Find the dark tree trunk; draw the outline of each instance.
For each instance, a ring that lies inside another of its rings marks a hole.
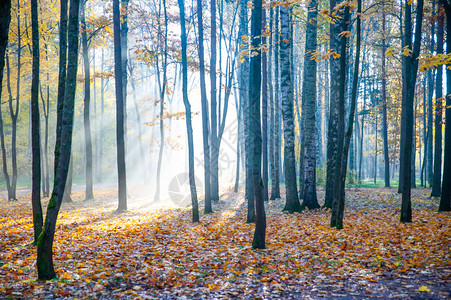
[[[71,0],[69,16],[68,43],[68,59],[66,83],[62,116],[60,152],[55,181],[51,198],[48,204],[46,218],[43,229],[37,241],[37,259],[38,279],[45,280],[53,279],[56,275],[54,270],[52,250],[57,217],[62,202],[69,165],[72,140],[73,121],[76,86],[77,65],[78,51],[78,43],[79,21],[78,17],[79,7],[79,0]]]
[[[340,181],[339,191],[334,200],[332,214],[332,219],[335,215],[335,220],[331,219],[331,224],[335,224],[336,229],[343,229],[343,223],[345,200],[345,184],[347,172],[347,163],[349,150],[353,129],[357,99],[358,81],[359,73],[360,55],[361,33],[361,20],[360,16],[361,12],[361,0],[358,0],[356,34],[357,32],[356,43],[356,48],[354,68],[354,73],[352,85],[351,99],[350,112],[348,122],[348,127],[344,139],[344,144],[341,157],[342,161],[341,165],[340,176],[337,181]],[[346,57],[346,41],[342,42],[341,55]],[[345,11],[345,24],[349,18],[349,12],[347,8]],[[346,39],[344,36],[342,39]],[[335,203],[336,200],[339,203]]]
[[[252,158],[250,129],[249,110],[249,81],[247,80],[249,77],[249,59],[246,55],[240,65],[239,70],[238,82],[240,95],[240,102],[243,113],[244,136],[245,170],[245,195],[247,203],[247,217],[246,222],[251,223],[255,222],[255,207],[252,180]],[[248,41],[241,38],[248,35],[248,19],[247,2],[243,0],[240,1],[239,16],[240,21],[239,24],[238,40],[243,42],[243,49],[249,49]]]
[[[121,20],[119,8],[119,0],[113,0],[113,14],[114,36],[114,55],[115,83],[116,105],[116,121],[117,157],[118,183],[118,212],[123,212],[127,210],[127,196],[126,175],[125,152],[124,127],[124,120],[123,83],[121,45],[121,35],[120,30],[121,24]]]
[[[272,179],[271,199],[276,199],[280,198],[280,174],[281,138],[279,134],[280,130],[280,96],[279,65],[279,56],[280,44],[279,31],[280,7],[276,8],[274,36],[277,38],[275,38],[274,61],[274,87],[275,85],[274,94],[274,135],[274,166],[271,181]]]
[[[263,193],[263,197],[264,201],[268,201],[268,139],[268,135],[267,131],[268,127],[268,89],[268,74],[267,67],[268,65],[267,60],[267,56],[266,52],[262,51],[262,79],[261,77],[262,85],[262,161],[263,167],[262,165]],[[262,28],[264,29],[266,26],[266,11],[267,10],[263,9],[262,14]],[[266,36],[262,36],[262,44],[266,45]]]
[[[34,242],[36,243],[42,230],[43,222],[43,216],[40,196],[41,182],[41,157],[40,140],[39,97],[39,72],[40,68],[39,63],[39,45],[38,10],[38,5],[37,0],[31,0],[31,7],[32,33],[32,52],[33,56],[32,65],[32,84],[31,88],[32,132],[32,204],[34,233]]]
[[[5,57],[8,41],[9,29],[11,18],[11,0],[0,1],[0,103],[1,103],[2,87],[3,77],[3,73],[5,65]],[[4,135],[3,126],[3,122],[1,110],[1,104],[0,105],[0,143],[2,155],[2,160],[3,174],[6,182],[8,193],[8,199],[11,200],[11,196],[9,175],[7,170],[6,153]]]
[[[433,181],[432,188],[431,197],[441,197],[441,182],[442,176],[441,172],[442,164],[442,116],[443,108],[442,110],[443,90],[443,66],[439,65],[437,68],[436,83],[436,87],[435,91],[436,95],[435,112],[435,123],[434,152],[434,162]],[[443,54],[444,25],[444,16],[441,16],[438,12],[437,46],[437,55]],[[442,5],[439,3],[439,12]]]
[[[337,159],[335,163],[335,179],[333,189],[333,195],[331,219],[330,226],[339,229],[343,229],[343,218],[345,191],[345,182],[347,167],[347,160],[350,140],[352,132],[353,118],[353,114],[355,110],[355,99],[353,99],[354,110],[351,107],[351,112],[348,124],[349,126],[345,136],[345,100],[347,61],[346,49],[347,45],[347,35],[339,36],[340,33],[348,30],[349,14],[349,7],[345,7],[343,15],[341,14],[342,18],[338,21],[334,27],[334,43],[337,47],[333,49],[339,49],[339,63],[333,68],[331,68],[331,77],[338,81],[338,95],[336,111],[337,119]],[[357,80],[358,68],[355,73]],[[358,59],[357,62],[356,66],[358,66]]]
[[[445,137],[444,154],[443,177],[441,198],[439,207],[439,211],[451,211],[451,122],[447,121],[445,125]],[[446,83],[447,91],[445,117],[447,120],[451,120],[451,64],[447,64],[446,69],[446,76],[447,78]],[[445,6],[447,25],[447,29],[448,35],[451,31],[451,3],[448,1],[446,1]],[[451,52],[451,39],[448,37],[446,41],[446,52],[449,56]]]
[[[205,202],[204,214],[213,213],[211,202],[211,183],[210,179],[211,175],[210,166],[210,158],[209,135],[209,124],[207,96],[206,90],[205,77],[204,51],[203,42],[203,31],[202,2],[201,0],[197,0],[198,33],[199,42],[198,48],[199,62],[200,84],[201,93],[202,111],[203,142],[204,162]]]
[[[84,123],[85,145],[85,153],[86,189],[85,196],[86,200],[90,200],[94,199],[93,190],[93,169],[92,146],[91,130],[90,121],[90,106],[91,98],[90,91],[91,93],[90,84],[90,66],[88,49],[87,28],[85,20],[85,16],[86,6],[87,1],[85,0],[83,4],[82,10],[80,15],[80,19],[82,28],[81,37],[83,50],[82,50],[84,66],[84,98],[83,117]]]
[[[385,38],[386,30],[386,21],[385,6],[383,3],[382,14],[382,29],[383,33],[382,42],[382,105],[383,129],[382,136],[383,134],[384,152],[384,165],[385,169],[384,174],[385,187],[390,187],[389,159],[388,140],[388,132],[387,111],[387,107],[386,84],[386,36]]]
[[[55,140],[54,161],[54,186],[57,176],[57,169],[59,161],[61,150],[61,143],[62,119],[64,103],[64,97],[66,86],[66,79],[67,49],[67,21],[68,0],[61,0],[60,9],[60,16],[59,39],[59,66],[58,83],[57,106],[57,113],[56,136]]]
[[[332,208],[332,204],[334,195],[334,182],[336,178],[336,168],[335,166],[338,159],[338,139],[339,141],[338,132],[338,110],[339,88],[338,72],[339,66],[339,61],[332,56],[331,55],[330,64],[330,91],[329,95],[331,99],[329,109],[328,135],[327,138],[327,164],[325,200],[323,207],[328,208]],[[336,36],[341,32],[341,28],[337,28],[339,24],[339,21],[332,24],[330,24],[330,48],[336,51],[340,48],[340,41]],[[335,4],[341,3],[341,0],[330,0],[330,6],[331,14],[334,10]]]
[[[188,141],[189,169],[189,180],[192,204],[192,222],[199,222],[199,213],[197,195],[195,182],[194,165],[194,156],[193,133],[191,118],[191,108],[188,97],[188,77],[187,54],[187,39],[185,21],[184,0],[178,0],[178,2],[180,13],[181,37],[182,55],[182,78],[183,100],[185,106],[186,116],[186,121]]]
[[[306,37],[304,65],[304,80],[302,93],[303,95],[302,99],[304,106],[302,113],[305,117],[304,129],[302,133],[304,137],[304,145],[305,152],[300,154],[304,157],[304,172],[303,205],[311,209],[320,208],[317,198],[316,189],[316,162],[317,154],[316,131],[315,127],[316,123],[316,88],[317,64],[312,54],[316,52],[317,44],[317,23],[318,5],[316,0],[311,0],[308,6],[308,13]]]
[[[406,92],[405,111],[405,133],[404,156],[401,162],[403,166],[403,171],[401,215],[400,220],[402,222],[412,222],[411,196],[411,175],[412,160],[413,126],[414,114],[413,109],[416,78],[418,66],[418,57],[420,48],[423,13],[423,0],[418,0],[417,7],[415,34],[415,40],[412,48],[411,9],[411,5],[408,0],[406,0],[405,31],[405,45],[412,49],[411,56],[406,57],[406,63],[405,67],[406,73],[405,88]]]
[[[250,61],[249,92],[249,112],[250,126],[252,138],[252,154],[253,158],[252,173],[253,193],[255,202],[256,220],[255,230],[252,244],[252,248],[257,249],[265,249],[265,244],[266,222],[263,194],[261,172],[262,146],[261,120],[260,113],[261,74],[262,56],[259,54],[251,57]],[[255,49],[261,44],[262,21],[262,0],[255,0],[252,12],[251,33],[251,44]]]
[[[297,189],[296,174],[296,166],[294,148],[295,137],[294,130],[294,113],[293,115],[294,106],[291,73],[290,44],[293,42],[290,33],[290,25],[289,16],[290,12],[287,7],[282,6],[280,9],[280,20],[281,26],[280,49],[281,87],[282,109],[282,113],[284,129],[284,166],[286,193],[286,202],[283,210],[290,213],[297,212],[301,212],[302,208],[299,201]]]
[[[426,165],[426,170],[425,172],[426,176],[425,181],[427,180],[431,188],[433,184],[433,128],[433,102],[434,86],[435,72],[432,70],[428,70],[428,84],[427,107],[427,126],[427,138],[425,141],[425,151],[426,161],[422,163]],[[435,23],[436,22],[432,23],[430,45],[430,52],[433,53],[435,49]],[[435,5],[436,1],[434,0],[433,3],[433,10],[435,9]],[[437,37],[438,40],[438,34]]]

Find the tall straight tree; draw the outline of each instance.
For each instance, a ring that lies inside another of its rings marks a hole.
[[[211,198],[214,202],[219,200],[219,191],[218,168],[219,149],[218,136],[218,123],[216,85],[216,37],[216,0],[210,0],[210,12],[211,16],[210,29],[211,34],[210,43],[210,93],[211,115],[211,139],[210,137],[211,145]]]
[[[55,278],[55,274],[53,262],[53,244],[57,218],[60,207],[62,202],[69,166],[72,143],[73,122],[77,71],[78,47],[79,21],[79,0],[71,0],[70,4],[69,13],[68,42],[68,50],[67,71],[65,89],[64,103],[62,107],[62,121],[61,134],[60,153],[54,181],[53,191],[48,206],[44,226],[37,242],[37,260],[38,278],[42,280],[47,280]]]
[[[435,103],[434,142],[434,164],[433,179],[431,197],[441,197],[441,183],[442,175],[441,171],[442,165],[442,110],[443,102],[442,104],[443,94],[443,65],[437,66],[436,83],[435,91],[436,97]],[[444,17],[441,11],[443,4],[440,2],[438,6],[438,12],[437,14],[438,18],[437,37],[437,55],[443,54],[444,26]]]
[[[305,48],[304,65],[304,77],[302,93],[303,109],[302,113],[304,116],[304,131],[301,133],[304,138],[304,153],[300,153],[304,156],[304,172],[303,193],[303,205],[311,209],[320,208],[317,198],[316,189],[316,170],[317,146],[315,125],[316,113],[316,105],[317,63],[313,56],[316,52],[317,44],[317,26],[318,4],[317,0],[311,0],[308,6],[308,11]]]
[[[286,202],[283,210],[290,213],[297,212],[301,212],[302,208],[299,201],[297,189],[296,174],[296,167],[294,147],[295,138],[294,129],[294,102],[292,86],[290,45],[293,41],[290,32],[291,25],[289,16],[290,12],[289,8],[281,5],[280,10],[281,36],[280,39],[280,70],[281,74],[280,83],[282,103],[282,108],[284,143],[284,170],[286,190]]]
[[[343,146],[341,154],[341,162],[339,176],[336,180],[336,184],[334,187],[334,198],[332,206],[331,221],[331,226],[335,226],[338,230],[343,228],[343,222],[345,199],[345,185],[348,163],[348,157],[354,123],[355,113],[357,101],[358,79],[359,75],[360,53],[361,35],[361,0],[357,0],[357,6],[358,4],[356,16],[357,20],[356,30],[357,34],[356,39],[356,47],[354,69],[354,73],[352,85],[350,111],[348,121],[348,126],[344,138]],[[344,96],[344,89],[346,74],[346,55],[347,39],[346,35],[341,36],[340,65],[342,75],[340,85],[341,92]],[[344,18],[342,22],[343,32],[347,31],[347,25],[349,21],[349,7],[345,7]]]
[[[58,82],[57,105],[57,113],[56,136],[55,140],[54,161],[54,178],[58,177],[57,176],[57,169],[59,161],[61,150],[61,141],[62,121],[64,102],[64,97],[66,85],[67,46],[67,21],[68,0],[60,0],[60,14],[59,37],[59,61]]]
[[[32,0],[31,3],[32,38],[32,51],[33,55],[32,66],[31,106],[32,114],[32,164],[32,200],[31,198],[33,214],[34,236],[34,242],[36,243],[41,232],[43,223],[43,216],[40,196],[41,182],[41,157],[40,140],[39,97],[39,72],[40,68],[39,63],[40,58],[39,45],[38,5],[37,0]]]
[[[264,50],[262,53],[262,165],[263,193],[263,197],[264,201],[268,201],[268,132],[268,96],[268,73],[267,66],[268,68],[267,58],[267,54]],[[264,29],[266,26],[266,9],[263,9],[262,14],[262,28]],[[266,37],[267,36],[263,35],[262,40],[262,44],[266,46]]]
[[[8,191],[8,198],[10,201],[12,197],[10,187],[9,177],[7,169],[6,156],[6,152],[4,136],[3,127],[3,122],[1,110],[1,101],[3,76],[3,72],[5,65],[5,57],[8,41],[9,29],[11,18],[11,0],[0,1],[0,145],[2,153],[2,162],[3,172],[7,187]]]
[[[81,33],[82,51],[84,66],[84,96],[83,119],[84,123],[85,145],[85,166],[86,186],[85,199],[90,200],[94,198],[93,191],[93,162],[91,130],[90,121],[91,91],[90,84],[91,82],[90,65],[88,47],[87,28],[85,18],[87,0],[84,0],[80,16],[80,20],[82,28]]]
[[[261,120],[260,111],[261,79],[261,68],[262,58],[260,54],[252,56],[250,60],[249,93],[249,116],[252,139],[252,154],[253,158],[252,173],[252,182],[255,200],[256,210],[256,222],[254,235],[252,245],[253,249],[265,249],[265,243],[266,221],[262,185],[261,170],[262,148]],[[262,0],[254,0],[251,19],[251,45],[253,49],[257,49],[261,43],[262,21]]]
[[[113,15],[114,37],[114,59],[115,81],[116,105],[116,121],[117,157],[118,185],[118,200],[119,202],[117,212],[123,212],[127,210],[127,196],[126,175],[125,152],[124,127],[124,114],[123,91],[122,59],[121,50],[121,19],[119,7],[119,0],[113,0]]]
[[[205,76],[204,48],[203,43],[203,27],[202,4],[202,0],[197,0],[198,34],[198,47],[199,63],[200,85],[201,94],[202,114],[203,142],[204,162],[205,202],[204,213],[208,214],[213,212],[212,208],[211,199],[211,181],[210,158],[209,135],[209,121],[208,106],[206,89]]]
[[[191,108],[190,103],[188,97],[188,75],[187,52],[187,38],[185,20],[185,11],[184,0],[178,0],[178,4],[180,12],[181,39],[182,55],[182,86],[183,100],[185,107],[188,144],[189,170],[189,180],[192,204],[192,222],[199,222],[199,215],[197,195],[196,187],[195,183],[194,164],[194,155],[193,134],[191,116]]]
[[[339,60],[335,58],[338,55],[332,55],[330,61],[330,91],[329,95],[330,99],[328,128],[327,139],[327,164],[325,200],[324,207],[328,208],[332,208],[332,204],[334,195],[334,184],[336,177],[336,164],[338,156],[338,142],[340,138],[338,136],[338,109],[340,93],[339,90]],[[334,52],[338,54],[340,42],[337,36],[341,31],[339,26],[340,20],[330,23],[330,47]],[[343,0],[330,0],[330,5],[331,17],[335,12],[337,16],[342,15],[334,10],[336,4],[340,4]]]
[[[440,203],[439,207],[439,211],[451,211],[451,122],[447,121],[445,125],[445,134],[444,157],[443,173],[442,190]],[[447,91],[445,116],[446,120],[451,120],[451,64],[447,64],[446,67],[446,89]],[[440,0],[443,2],[446,14],[447,28],[448,35],[451,31],[451,1]],[[447,55],[451,55],[451,39],[448,37],[446,41],[446,51]]]
[[[250,121],[248,117],[249,113],[249,81],[247,80],[249,77],[249,59],[247,55],[244,55],[238,70],[239,73],[238,78],[240,104],[242,108],[243,114],[245,157],[245,195],[247,203],[247,217],[246,222],[251,223],[255,222],[255,207],[252,182],[252,164],[250,126]],[[239,3],[239,23],[238,40],[243,42],[242,47],[245,51],[249,48],[247,36],[249,32],[248,27],[248,14],[247,1],[241,0]]]
[[[159,89],[159,102],[160,106],[159,117],[160,144],[159,151],[157,167],[156,182],[156,192],[154,197],[154,201],[160,201],[160,190],[161,172],[164,148],[165,143],[164,126],[164,107],[167,83],[167,79],[168,39],[168,17],[167,13],[166,0],[161,0],[159,6],[159,14],[161,17],[161,7],[163,7],[164,15],[164,34],[161,29],[161,22],[158,23],[158,35],[159,45],[163,44],[162,48],[158,49],[163,53],[162,67],[163,71],[162,80],[160,76],[160,72],[159,59],[157,55],[156,59],[156,65],[157,77]]]
[[[274,154],[273,152],[274,166],[272,167],[271,178],[272,184],[271,195],[270,199],[276,199],[280,198],[280,149],[281,139],[279,135],[280,127],[280,87],[279,72],[280,62],[279,64],[280,41],[281,41],[279,28],[280,12],[280,7],[276,7],[274,26],[274,94],[274,126],[273,124],[274,130],[273,134],[274,142]]]
[[[403,86],[405,85],[406,94],[405,99],[405,107],[402,108],[405,110],[405,143],[403,148],[404,154],[403,160],[400,162],[403,166],[402,198],[400,222],[412,222],[411,197],[411,175],[412,164],[413,126],[414,113],[413,110],[416,80],[418,67],[418,58],[420,50],[423,13],[423,0],[418,0],[417,7],[415,34],[415,40],[412,48],[412,24],[411,20],[412,2],[407,0],[405,2],[405,16],[404,20],[405,28],[404,37],[406,46],[411,51],[410,55],[405,58],[406,65],[405,66],[406,77]]]
[[[385,169],[384,175],[385,187],[390,187],[389,161],[388,144],[388,133],[387,110],[386,82],[386,23],[385,4],[383,1],[382,6],[382,103],[383,131],[384,153],[384,171]]]

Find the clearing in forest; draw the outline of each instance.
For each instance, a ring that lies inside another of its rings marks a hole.
[[[214,214],[202,215],[200,224],[191,224],[191,209],[145,206],[130,199],[130,210],[122,215],[114,213],[117,191],[109,189],[97,189],[94,201],[82,201],[84,193],[75,191],[72,204],[63,204],[58,220],[55,242],[54,259],[59,279],[46,282],[36,281],[36,249],[32,245],[32,228],[30,194],[28,190],[19,191],[19,202],[7,202],[3,194],[0,203],[0,298],[104,298],[183,299],[232,298],[256,299],[261,298],[358,298],[381,297],[449,299],[451,290],[450,275],[451,220],[450,213],[437,213],[438,199],[427,198],[429,190],[413,189],[413,224],[403,224],[399,222],[400,195],[393,189],[348,189],[344,229],[338,230],[329,227],[330,212],[322,210],[291,214],[282,213],[284,198],[266,203],[267,223],[267,249],[255,251],[250,248],[254,228],[254,224],[245,224],[246,206],[242,193],[226,193],[213,206]],[[324,197],[324,191],[319,189],[320,204]]]

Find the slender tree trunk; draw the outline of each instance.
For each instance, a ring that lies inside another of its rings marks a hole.
[[[60,5],[59,45],[59,66],[58,83],[57,106],[57,113],[56,136],[55,140],[54,161],[54,187],[57,176],[57,168],[61,151],[61,141],[62,121],[64,102],[64,97],[66,86],[66,79],[67,49],[67,26],[68,18],[67,14],[68,8],[68,0],[61,0]]]
[[[387,107],[386,84],[386,36],[385,38],[386,32],[386,23],[385,4],[383,4],[382,13],[382,29],[383,33],[382,42],[382,105],[383,129],[382,136],[383,134],[384,152],[384,165],[385,169],[384,173],[385,187],[390,187],[389,159],[388,140],[388,132],[387,111]]]
[[[84,102],[83,113],[85,140],[85,155],[86,187],[85,196],[86,200],[90,200],[94,199],[93,190],[93,169],[92,146],[91,128],[90,121],[91,90],[90,85],[90,66],[88,48],[87,32],[87,28],[85,20],[85,14],[87,1],[85,0],[83,4],[82,9],[80,16],[82,29],[82,38],[84,70]]]
[[[326,183],[325,202],[323,207],[328,208],[332,208],[332,204],[334,196],[334,188],[333,188],[336,177],[336,162],[340,160],[337,159],[339,151],[338,148],[338,143],[339,139],[338,134],[339,130],[338,111],[339,87],[339,81],[337,76],[339,76],[339,61],[333,56],[331,56],[330,63],[330,106],[328,130],[327,145],[327,166]],[[336,23],[330,24],[330,47],[336,54],[340,46],[340,42],[337,36],[341,31],[341,28],[335,28],[340,24],[338,19]],[[330,6],[331,14],[334,10],[335,4],[340,4],[341,0],[336,1],[334,0],[330,0]]]
[[[56,275],[54,270],[52,250],[57,217],[62,201],[69,166],[72,138],[73,123],[77,68],[79,19],[78,20],[79,4],[79,0],[71,0],[69,16],[68,43],[68,56],[67,77],[62,116],[61,139],[60,155],[56,172],[56,177],[52,195],[47,208],[47,212],[43,230],[39,236],[37,243],[37,260],[38,278],[42,280],[53,279]]]
[[[425,172],[430,188],[433,184],[433,135],[432,131],[433,127],[433,103],[432,105],[434,90],[434,86],[435,72],[432,70],[428,70],[428,82],[427,121],[427,138],[425,146],[425,151],[427,159],[426,162],[426,172]],[[435,23],[436,22],[432,23],[430,45],[430,50],[433,54],[435,47],[435,38],[434,40],[435,32]],[[436,1],[434,0],[433,3],[433,10],[435,9],[435,5]],[[438,34],[437,37],[438,40]]]
[[[211,118],[210,126],[211,130],[210,134],[211,148],[211,198],[214,202],[219,200],[218,164],[219,153],[218,134],[218,129],[217,125],[218,120],[217,109],[218,111],[216,93],[216,61],[216,0],[210,0],[210,13],[211,17],[210,30],[211,34],[210,45],[210,90]]]
[[[444,154],[443,177],[441,198],[439,207],[439,211],[451,211],[451,122],[446,122],[445,127],[445,137]],[[446,64],[446,85],[447,89],[445,117],[447,120],[451,120],[451,64]],[[447,25],[447,33],[451,32],[451,3],[448,1],[446,1],[445,6]],[[451,55],[451,39],[448,37],[446,41],[446,51],[447,55]]]
[[[318,4],[316,0],[311,0],[308,6],[308,13],[306,37],[304,64],[304,80],[302,93],[303,95],[302,100],[304,109],[302,113],[305,117],[304,130],[302,134],[304,138],[304,146],[305,152],[300,154],[304,157],[304,183],[303,205],[311,209],[320,208],[317,198],[316,189],[316,163],[317,153],[316,132],[315,128],[316,124],[316,104],[317,64],[312,54],[316,52],[317,44],[317,24]]]
[[[333,189],[333,197],[331,219],[330,226],[339,229],[343,228],[341,211],[344,209],[345,186],[345,182],[347,167],[347,161],[350,137],[352,130],[353,114],[351,119],[350,117],[349,127],[346,133],[346,143],[345,140],[345,105],[346,75],[347,67],[346,65],[347,59],[346,55],[347,39],[346,35],[340,37],[340,32],[348,31],[349,14],[349,7],[345,7],[342,17],[334,27],[334,41],[335,49],[339,49],[339,63],[331,69],[331,77],[338,81],[337,94],[338,97],[336,110],[337,120],[337,155],[334,169],[335,173],[335,179]],[[358,73],[356,71],[356,79]]]
[[[272,185],[275,177],[274,171],[275,167],[275,158],[274,154],[275,148],[275,132],[274,125],[275,127],[274,114],[274,97],[273,80],[274,82],[273,73],[273,55],[275,46],[273,42],[274,38],[273,39],[274,34],[269,35],[268,58],[268,74],[267,81],[268,79],[269,99],[269,105],[270,109],[269,114],[269,152],[270,174]],[[270,22],[269,27],[272,33],[274,31],[274,9],[270,7]]]
[[[290,45],[293,41],[290,35],[290,27],[289,16],[290,12],[287,7],[281,6],[280,11],[281,34],[280,41],[280,56],[281,78],[282,118],[283,116],[284,134],[284,165],[286,192],[286,202],[283,210],[290,213],[302,211],[298,196],[296,178],[296,168],[294,148],[295,137],[294,130],[294,115],[293,113],[294,107],[291,72]]]
[[[184,0],[178,0],[178,2],[180,13],[181,37],[182,55],[182,78],[183,100],[185,106],[186,114],[186,121],[188,141],[189,169],[189,179],[191,196],[192,204],[192,222],[199,222],[199,213],[197,195],[196,187],[195,183],[194,164],[194,156],[193,133],[191,118],[191,108],[188,97],[188,77],[187,54],[187,39],[185,21]]]
[[[157,75],[158,83],[160,88],[159,92],[160,92],[159,98],[160,104],[159,121],[160,139],[160,143],[156,179],[157,177],[156,188],[156,192],[154,197],[154,201],[160,201],[160,191],[161,171],[163,155],[165,142],[164,127],[164,104],[166,91],[167,81],[167,61],[168,55],[167,51],[168,35],[168,22],[166,5],[166,1],[163,0],[164,19],[165,29],[163,39],[164,48],[163,53],[163,80],[160,79],[160,72],[158,66],[158,57],[157,60]],[[161,25],[158,26],[159,36],[163,35],[161,32]]]
[[[32,51],[33,55],[32,68],[32,77],[31,98],[32,108],[31,106],[32,114],[32,206],[33,214],[34,236],[34,242],[36,243],[42,230],[43,222],[43,216],[40,196],[41,182],[41,159],[40,142],[39,97],[39,60],[40,56],[39,47],[38,8],[37,0],[31,0],[32,38]]]
[[[250,61],[249,92],[249,112],[250,126],[252,137],[252,154],[253,158],[252,173],[253,192],[255,204],[256,218],[255,230],[252,244],[252,248],[257,249],[265,249],[266,220],[263,194],[261,172],[262,146],[261,122],[260,111],[261,77],[262,56],[259,54],[251,57]],[[251,44],[255,49],[261,44],[262,21],[262,0],[255,0],[252,12],[251,35]]]
[[[102,47],[101,62],[101,72],[102,74],[100,86],[100,96],[101,100],[100,107],[100,118],[99,141],[99,158],[98,182],[102,182],[103,180],[103,150],[105,133],[104,124],[104,107],[105,107],[104,103],[105,81],[103,73],[104,71],[104,62],[105,64],[104,55],[104,50]]]
[[[437,68],[436,83],[436,91],[435,89],[436,96],[435,109],[434,152],[434,162],[433,181],[432,188],[431,197],[441,197],[441,182],[442,176],[441,172],[442,162],[442,115],[443,111],[442,107],[443,95],[443,66],[439,65]],[[438,7],[439,7],[438,18],[437,41],[437,55],[443,54],[444,25],[444,17],[440,15],[441,2]]]
[[[411,6],[410,1],[406,0],[405,31],[405,38],[407,46],[412,49],[411,56],[406,58],[406,73],[405,88],[406,92],[405,121],[405,133],[404,156],[401,162],[403,166],[403,178],[401,214],[400,221],[403,222],[412,222],[411,197],[411,168],[412,164],[411,160],[412,156],[413,130],[413,124],[414,114],[413,109],[416,78],[418,66],[418,57],[420,48],[423,13],[423,0],[418,0],[417,7],[415,34],[415,40],[412,48],[412,46],[411,13]]]
[[[3,73],[5,65],[5,57],[8,41],[9,29],[11,18],[11,0],[8,0],[0,2],[0,82],[3,82]],[[2,162],[3,172],[7,187],[8,193],[8,199],[11,200],[10,195],[10,186],[9,175],[7,171],[6,154],[4,135],[3,126],[3,122],[1,109],[1,105],[0,103],[0,143],[2,154]],[[3,85],[0,84],[0,102],[1,103],[1,99]]]
[[[274,87],[275,85],[274,94],[275,92],[274,99],[274,168],[272,180],[271,199],[276,199],[280,198],[280,174],[281,138],[279,134],[280,130],[280,96],[279,65],[279,60],[280,40],[281,42],[279,27],[280,11],[280,7],[276,8],[274,36],[275,40],[274,59]]]
[[[203,142],[204,160],[205,201],[205,205],[204,212],[205,214],[212,213],[211,197],[210,164],[209,130],[209,124],[207,96],[206,90],[205,77],[204,51],[203,42],[203,31],[202,2],[201,0],[197,0],[198,33],[199,42],[198,48],[199,62],[200,84],[201,93],[202,111]]]
[[[335,223],[337,229],[343,229],[343,223],[345,200],[345,184],[347,172],[347,162],[349,149],[353,130],[354,121],[357,99],[358,82],[359,72],[360,55],[361,33],[361,20],[360,15],[362,10],[361,5],[362,5],[361,0],[358,0],[357,17],[357,27],[356,48],[354,68],[354,73],[352,85],[350,111],[347,130],[344,139],[344,144],[342,154],[342,160],[339,181],[340,181],[340,185],[338,197],[338,205],[333,204],[333,209],[335,208],[338,212],[332,211],[332,216],[336,216],[335,222],[332,219],[331,223]],[[346,8],[345,15],[345,23],[349,18],[349,13]],[[345,50],[345,48],[341,50]],[[346,53],[342,53],[342,55]]]
[[[10,179],[8,171],[7,163],[5,139],[3,125],[4,124],[2,114],[1,107],[0,103],[0,143],[2,155],[2,164],[3,174],[6,184],[8,195],[8,200],[14,200]],[[0,58],[0,79],[3,79],[3,71],[5,64],[5,56],[7,44],[8,42],[9,22],[1,23],[0,24],[0,30],[6,30],[6,32],[2,32],[0,33],[5,40],[0,40],[0,51],[0,55],[2,55]],[[5,3],[5,15],[1,15],[3,16],[6,22],[9,17],[10,20],[10,13],[11,3]],[[10,74],[9,61],[8,56],[6,56],[7,74],[7,81],[9,84],[10,80],[9,78]],[[0,93],[3,86],[4,85],[0,84]],[[1,99],[1,92],[0,94],[0,101]]]
[[[267,56],[266,52],[262,51],[262,57],[261,55],[262,63],[262,121],[262,161],[263,165],[262,169],[263,189],[263,200],[267,202],[269,198],[268,195],[268,131],[267,133],[268,125],[268,74],[267,67],[268,65],[267,60]],[[262,14],[262,30],[264,30],[266,26],[266,11],[267,10],[263,9]],[[262,36],[262,44],[266,45],[266,36]]]
[[[116,102],[116,119],[117,157],[118,183],[118,199],[119,203],[117,211],[119,212],[123,212],[127,210],[127,197],[126,174],[125,154],[124,125],[123,78],[122,70],[121,39],[120,28],[121,24],[119,6],[119,0],[113,0],[113,14],[114,36],[114,54]]]

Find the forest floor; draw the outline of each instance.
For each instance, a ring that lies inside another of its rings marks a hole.
[[[251,250],[254,225],[245,223],[246,207],[242,193],[225,193],[213,206],[215,213],[201,216],[200,224],[191,224],[191,210],[147,203],[139,198],[131,198],[129,212],[121,214],[114,213],[117,203],[115,190],[104,186],[96,188],[94,201],[83,201],[84,192],[80,189],[74,189],[73,204],[63,204],[58,220],[54,249],[54,260],[58,278],[48,282],[36,281],[36,248],[30,245],[32,237],[30,190],[19,190],[17,202],[7,202],[4,191],[0,191],[0,298],[49,299],[53,298],[130,299],[220,299],[234,298],[255,299],[351,299],[382,298],[449,299],[451,288],[451,213],[437,213],[438,199],[428,199],[430,191],[425,189],[413,189],[413,223],[402,225],[399,221],[400,196],[395,189],[347,189],[344,230],[329,228],[330,211],[322,210],[291,214],[281,213],[285,199],[271,201],[266,205],[267,219],[267,250]],[[318,189],[320,204],[324,198],[324,190]]]

